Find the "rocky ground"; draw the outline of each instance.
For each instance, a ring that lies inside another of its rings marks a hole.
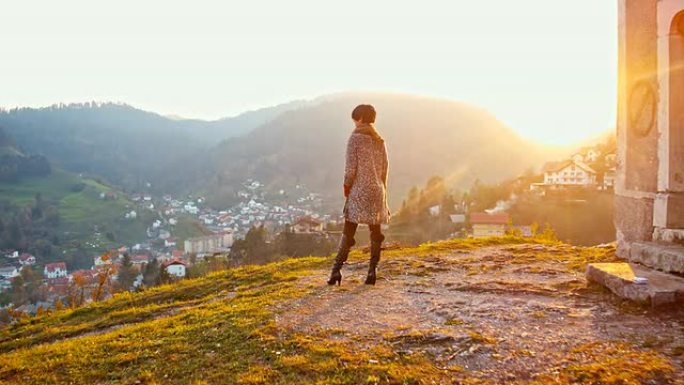
[[[0,384],[194,384],[421,384],[597,384],[623,385],[644,384],[684,384],[684,310],[681,305],[655,311],[648,306],[625,302],[600,287],[589,286],[583,274],[588,263],[616,261],[613,247],[572,247],[550,239],[510,237],[456,240],[388,250],[383,255],[376,287],[363,285],[369,255],[361,249],[354,251],[343,271],[343,285],[332,287],[325,285],[332,257],[293,258],[265,265],[239,267],[134,293],[121,293],[107,301],[18,320],[14,325],[0,329]]]
[[[312,294],[287,305],[277,316],[277,325],[284,330],[350,344],[354,350],[368,351],[379,345],[389,346],[399,356],[426,355],[436,367],[452,372],[454,379],[478,379],[500,383],[539,381],[543,383],[563,381],[563,373],[575,373],[579,383],[684,383],[684,305],[659,311],[622,301],[603,289],[588,285],[583,273],[586,260],[598,254],[605,259],[612,259],[612,249],[581,249],[565,245],[526,245],[522,244],[416,254],[393,253],[381,263],[380,279],[375,287],[363,285],[367,265],[362,254],[344,267],[341,287],[321,287],[328,271],[322,270],[301,280],[301,284],[316,288]],[[661,374],[646,376],[650,368]],[[672,369],[660,370],[659,366],[670,364]]]

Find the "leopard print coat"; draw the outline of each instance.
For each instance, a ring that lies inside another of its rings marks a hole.
[[[350,186],[350,192],[345,205],[344,214],[346,220],[355,223],[374,225],[388,223],[390,219],[390,213],[387,201],[388,160],[385,142],[372,125],[364,125],[356,128],[350,137],[347,144],[345,173],[344,181],[345,186]]]

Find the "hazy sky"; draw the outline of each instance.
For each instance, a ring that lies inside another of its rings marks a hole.
[[[59,102],[96,101],[120,101],[160,113],[202,118],[226,117],[251,109],[302,98],[306,99],[334,92],[354,90],[393,91],[451,98],[484,107],[525,136],[545,142],[563,143],[577,141],[614,126],[615,112],[617,35],[616,0],[448,0],[442,1],[350,0],[196,1],[154,0],[80,1],[72,0],[50,1],[21,0],[5,3],[0,14],[0,106],[42,106]]]

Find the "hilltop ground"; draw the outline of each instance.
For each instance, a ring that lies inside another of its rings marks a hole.
[[[613,248],[580,248],[551,242],[508,238],[446,242],[388,251],[381,263],[381,278],[375,288],[362,285],[367,256],[357,250],[344,270],[342,287],[328,287],[324,284],[331,259],[319,257],[292,259],[270,265],[243,267],[134,294],[124,294],[106,302],[75,310],[67,310],[28,320],[0,332],[0,383],[111,383],[170,384],[349,383],[431,384],[435,383],[684,384],[684,309],[655,312],[645,307],[622,302],[600,288],[588,286],[583,273],[586,263],[615,260]]]

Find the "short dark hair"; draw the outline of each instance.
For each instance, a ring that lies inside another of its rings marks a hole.
[[[360,121],[364,123],[375,123],[376,115],[376,110],[372,105],[368,104],[361,104],[356,107],[352,112],[351,117],[356,121]]]

